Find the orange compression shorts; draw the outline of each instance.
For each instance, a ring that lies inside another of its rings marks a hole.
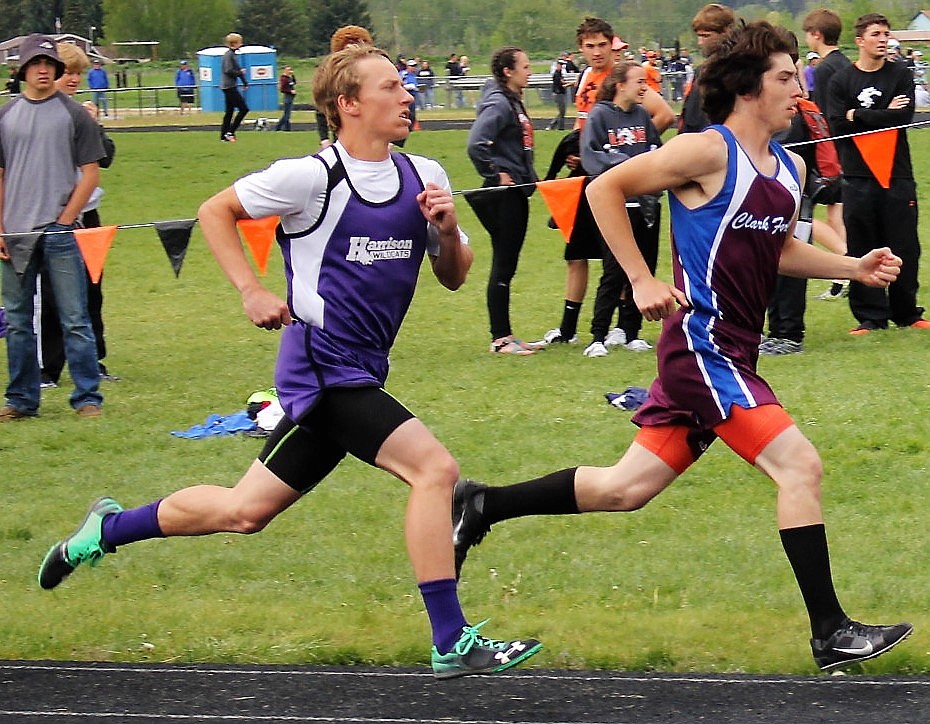
[[[711,431],[701,431],[685,425],[663,425],[647,426],[640,429],[635,438],[636,442],[656,455],[680,475],[699,457],[717,436],[743,459],[753,465],[758,456],[776,436],[795,423],[784,409],[779,404],[767,404],[752,408],[732,407],[730,417],[719,424]]]

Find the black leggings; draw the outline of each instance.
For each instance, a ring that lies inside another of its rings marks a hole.
[[[476,193],[468,200],[479,220],[490,235],[492,250],[492,259],[487,291],[487,304],[492,340],[512,335],[509,307],[510,299],[510,283],[516,273],[519,257],[526,235],[529,213],[529,201],[523,189],[504,189]]]
[[[601,236],[600,242],[604,248],[603,271],[596,293],[591,326],[592,337],[596,340],[603,342],[609,330],[614,310],[619,308],[618,326],[626,333],[628,341],[637,338],[641,330],[643,318],[633,299],[632,291],[627,276]],[[637,245],[651,273],[655,273],[657,265],[661,215],[661,209],[657,210],[654,223],[650,227],[646,222],[640,209],[634,207],[628,209],[630,220]]]
[[[235,134],[243,119],[249,111],[249,109],[242,95],[236,87],[222,90],[224,95],[225,105],[225,112],[220,133],[221,139],[228,133]],[[237,110],[239,111],[233,120],[233,114]]]

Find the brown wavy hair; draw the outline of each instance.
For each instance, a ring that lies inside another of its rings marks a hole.
[[[758,96],[761,91],[763,74],[772,67],[771,55],[779,53],[789,54],[797,47],[787,30],[763,20],[745,24],[741,20],[737,27],[729,32],[702,66],[699,79],[703,110],[712,123],[722,123],[732,113],[737,96],[744,95]]]

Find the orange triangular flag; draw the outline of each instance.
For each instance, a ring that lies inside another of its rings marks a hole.
[[[75,239],[83,256],[91,281],[95,284],[99,283],[105,263],[106,257],[118,227],[117,225],[78,229],[74,230]]]
[[[585,179],[586,178],[582,176],[537,182],[537,186],[555,222],[565,239],[566,243],[570,240]]]
[[[279,216],[272,216],[256,219],[239,219],[238,225],[252,254],[261,275],[265,275],[267,271],[267,264],[271,248],[275,240],[275,230],[279,222]]]
[[[890,182],[897,141],[898,129],[890,129],[885,131],[853,136],[853,140],[864,161],[881,186],[886,189],[890,188]]]

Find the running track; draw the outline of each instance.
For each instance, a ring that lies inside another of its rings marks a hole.
[[[556,724],[571,722],[627,724],[708,722],[714,724],[841,722],[845,724],[921,724],[930,721],[930,680],[922,678],[870,678],[855,676],[792,677],[712,675],[653,675],[532,669],[491,677],[474,677],[438,682],[423,669],[189,665],[129,665],[102,663],[0,661],[0,723],[47,724],[98,722],[157,722],[195,724],[230,722],[331,722],[335,724]]]

